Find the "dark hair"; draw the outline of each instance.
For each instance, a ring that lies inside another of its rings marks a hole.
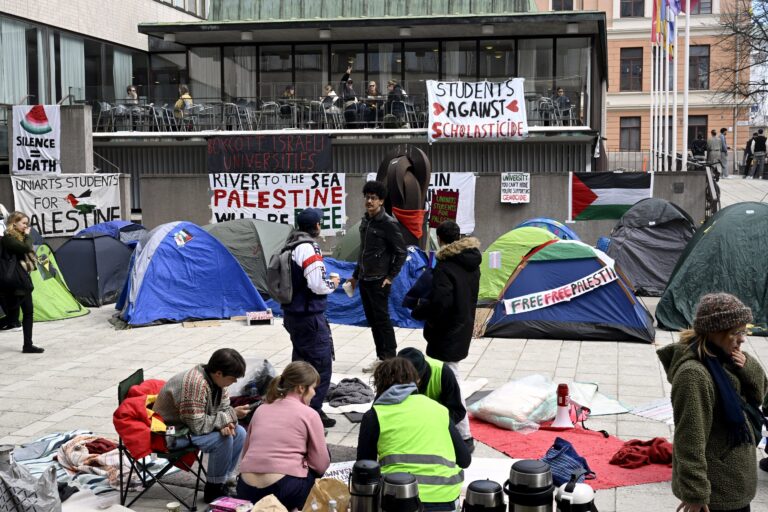
[[[395,357],[383,361],[376,367],[373,374],[374,386],[376,390],[376,396],[379,396],[393,385],[402,384],[417,383],[419,378],[417,371],[411,361],[402,357]]]
[[[727,132],[727,128],[721,128],[720,131],[721,134]]]
[[[699,140],[703,140],[704,136],[702,133],[700,133],[697,135],[697,139]]]
[[[269,404],[285,397],[289,393],[296,390],[300,386],[310,387],[313,384],[318,385],[320,378],[319,373],[312,365],[304,361],[294,361],[286,366],[281,375],[274,377],[270,383],[264,401]]]
[[[179,90],[181,94],[189,93],[190,92],[188,86],[182,84],[179,86]]]
[[[385,200],[387,197],[387,188],[385,184],[381,182],[377,181],[369,181],[365,183],[362,191],[363,195],[374,194],[381,200]]]
[[[753,135],[752,136],[754,137],[758,135],[758,132],[753,132]]]
[[[763,134],[763,130],[761,127],[758,131],[758,134]]]
[[[717,131],[714,129],[712,129],[710,133],[712,134],[710,135],[714,135],[713,136],[717,134]]]
[[[246,364],[242,356],[235,349],[227,348],[223,348],[215,351],[211,356],[206,366],[206,370],[211,374],[220,371],[225,378],[229,376],[239,378],[245,376]]]
[[[448,220],[441,223],[436,229],[436,234],[439,240],[446,244],[449,244],[458,240],[461,236],[459,227],[457,223],[451,220]]]

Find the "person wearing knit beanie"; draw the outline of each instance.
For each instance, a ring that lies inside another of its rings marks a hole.
[[[674,423],[672,491],[681,502],[678,511],[690,512],[748,511],[757,489],[755,446],[760,439],[759,429],[751,421],[747,411],[756,411],[762,401],[763,410],[768,410],[768,380],[762,367],[755,358],[740,349],[748,334],[747,328],[753,317],[751,310],[734,295],[722,292],[705,294],[699,299],[692,328],[681,332],[679,342],[662,347],[657,353],[670,383]]]

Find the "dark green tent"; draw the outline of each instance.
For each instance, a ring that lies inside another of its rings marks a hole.
[[[751,308],[754,318],[753,334],[768,336],[768,266],[765,259],[768,254],[768,203],[745,202],[726,207],[715,215],[698,230],[685,249],[673,271],[666,289],[656,309],[656,318],[660,328],[671,330],[682,330],[692,325],[698,300],[702,295],[712,292],[726,292],[735,295]]]
[[[263,293],[268,293],[266,282],[266,267],[272,255],[280,251],[293,228],[289,225],[247,218],[202,226],[202,228],[221,242],[237,260],[243,268],[256,288]]]

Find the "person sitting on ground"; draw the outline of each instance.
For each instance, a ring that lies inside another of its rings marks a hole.
[[[324,430],[320,418],[309,405],[320,379],[318,372],[308,362],[294,361],[286,366],[283,372],[271,381],[264,403],[257,408],[249,426],[240,468],[241,473],[237,485],[237,496],[255,503],[272,493],[289,510],[302,509],[316,479],[321,477],[330,465],[330,457],[324,436]]]
[[[409,360],[414,366],[418,374],[418,380],[417,385],[419,393],[425,395],[443,405],[448,409],[451,421],[457,426],[464,421],[468,421],[465,404],[455,374],[440,361],[427,357],[419,350],[411,346],[402,350],[396,355]],[[471,454],[474,450],[474,442],[471,436],[466,437],[462,436],[465,444]]]
[[[178,119],[182,119],[187,111],[193,106],[193,100],[190,94],[189,88],[183,84],[179,86],[179,98],[174,105],[174,117]]]
[[[706,294],[698,302],[692,329],[682,331],[677,341],[656,351],[671,385],[671,398],[674,420],[672,491],[681,502],[677,509],[687,512],[716,511],[746,512],[750,510],[750,503],[756,494],[757,480],[755,449],[760,436],[751,423],[747,407],[757,413],[757,407],[767,405],[768,380],[759,360],[740,350],[748,335],[747,325],[753,321],[752,310],[733,295],[723,292]]]
[[[242,356],[235,349],[225,348],[214,351],[207,364],[201,364],[173,376],[165,384],[159,393],[153,410],[169,425],[189,428],[190,437],[179,437],[176,442],[176,449],[183,449],[191,444],[208,454],[208,460],[204,500],[208,504],[219,497],[228,495],[227,482],[237,468],[246,434],[245,430],[238,423],[238,419],[245,417],[249,411],[248,405],[232,408],[226,388],[245,375],[246,364]]]
[[[376,397],[372,408],[363,415],[358,437],[357,460],[378,460],[383,474],[409,472],[419,480],[419,497],[426,511],[454,511],[461,492],[463,477],[462,468],[467,468],[471,462],[471,456],[452,422],[447,408],[426,396],[418,394],[417,384],[418,374],[410,361],[401,357],[395,357],[379,363],[373,374]]]

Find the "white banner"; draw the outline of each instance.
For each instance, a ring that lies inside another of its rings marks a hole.
[[[343,226],[346,219],[345,202],[345,174],[338,173],[210,173],[209,178],[211,198],[212,222],[222,222],[239,218],[252,218],[291,225],[295,225],[295,218],[304,208],[318,208],[324,211],[321,235],[335,235]]]
[[[459,226],[462,234],[471,234],[475,228],[474,206],[475,200],[476,176],[470,172],[431,172],[430,184],[427,196],[427,203],[426,208],[428,211],[432,196],[435,190],[446,190],[459,192],[459,198],[456,222]],[[376,177],[376,173],[368,173],[367,178],[368,181],[375,181]]]
[[[30,215],[30,225],[39,231],[42,236],[70,236],[91,225],[121,219],[120,204],[119,173],[114,174],[67,174],[11,177],[15,204],[16,209]]]
[[[13,144],[11,174],[36,174],[61,173],[60,162],[60,146],[61,140],[60,117],[60,105],[18,105],[13,107]]]
[[[514,298],[503,300],[507,315],[512,314],[518,314],[548,307],[563,302],[569,301],[579,296],[590,292],[619,278],[612,267],[604,267],[599,270],[574,282],[552,289]]]
[[[524,79],[514,78],[501,82],[451,82],[427,81],[429,120],[428,141],[433,142],[438,140],[455,138],[466,139],[505,139],[526,136],[528,131],[526,108],[524,97]]]
[[[530,173],[512,172],[505,172],[500,175],[501,202],[514,204],[519,203],[530,203]]]

